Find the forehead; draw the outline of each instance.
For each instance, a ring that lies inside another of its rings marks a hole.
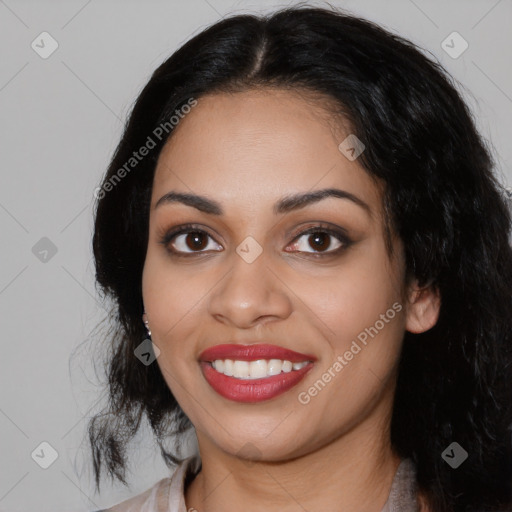
[[[340,187],[364,198],[378,210],[381,199],[380,189],[356,160],[350,161],[337,147],[351,133],[348,124],[332,114],[332,102],[307,94],[284,90],[264,89],[241,92],[211,94],[199,98],[197,105],[183,117],[161,152],[155,174],[153,205],[169,188],[209,195],[214,194],[219,201],[271,202],[284,194],[330,187]]]

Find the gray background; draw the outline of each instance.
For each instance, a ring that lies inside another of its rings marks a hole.
[[[0,511],[88,511],[111,505],[142,491],[169,473],[155,450],[146,428],[139,435],[132,456],[131,488],[107,486],[101,496],[94,494],[89,450],[84,436],[87,419],[101,404],[102,390],[93,361],[99,357],[102,340],[92,331],[105,315],[95,291],[91,248],[93,195],[119,138],[124,121],[134,99],[155,68],[186,39],[228,13],[266,11],[295,2],[237,2],[226,0],[155,1],[85,0],[47,1],[0,0],[0,112],[1,158],[0,221],[2,232],[0,291],[2,338],[0,414]],[[465,0],[453,1],[399,0],[389,1],[367,0],[330,2],[384,25],[432,52],[465,87],[464,94],[474,112],[480,131],[491,142],[502,182],[511,184],[512,84],[511,60],[512,38],[512,0]],[[458,31],[470,46],[459,58],[453,60],[440,45],[451,32]],[[45,30],[58,42],[58,49],[44,60],[30,45]],[[35,451],[41,455],[41,442],[48,442],[59,456],[48,469],[42,469],[30,455]]]

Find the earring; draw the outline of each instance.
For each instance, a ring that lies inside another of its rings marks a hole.
[[[142,316],[143,321],[145,325],[149,338],[151,335],[151,331],[149,328],[149,322],[147,318],[147,314],[144,312]]]

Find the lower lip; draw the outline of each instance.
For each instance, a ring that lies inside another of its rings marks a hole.
[[[258,379],[239,379],[234,377],[228,376],[216,371],[209,362],[201,362],[201,367],[206,380],[217,393],[227,399],[238,402],[249,403],[261,402],[275,397],[291,389],[301,381],[309,370],[313,367],[313,363],[309,363],[304,367],[298,370],[293,370],[289,372]]]

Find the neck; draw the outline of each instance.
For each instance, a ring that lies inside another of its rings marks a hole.
[[[193,508],[200,512],[227,512],[243,510],[248,512],[265,510],[269,512],[295,512],[301,509],[310,511],[341,510],[345,512],[380,512],[386,502],[400,459],[392,450],[389,441],[389,416],[385,426],[377,410],[364,421],[315,451],[285,461],[247,461],[221,450],[198,431],[198,438],[203,468],[185,491],[187,510]]]

